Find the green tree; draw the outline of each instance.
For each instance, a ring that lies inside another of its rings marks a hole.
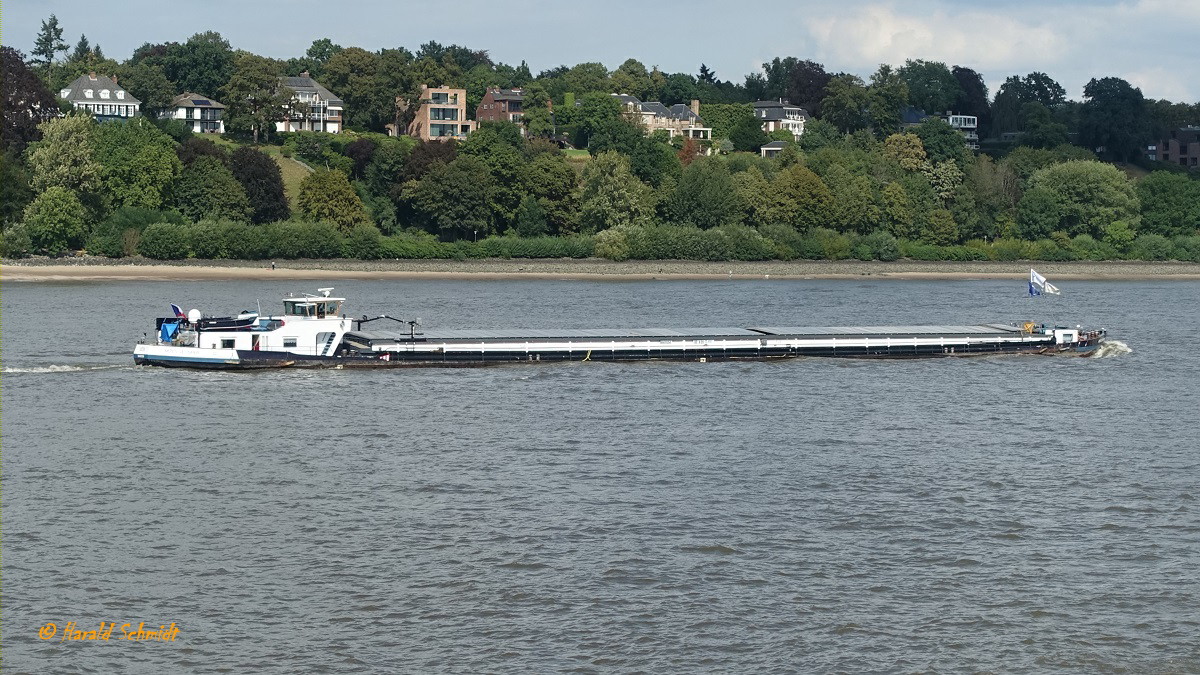
[[[1017,235],[1023,239],[1034,241],[1047,238],[1058,228],[1062,218],[1062,209],[1060,208],[1058,195],[1046,188],[1035,188],[1025,192],[1020,201],[1018,209],[1017,230]]]
[[[1036,148],[1050,149],[1068,143],[1067,127],[1055,120],[1050,110],[1040,103],[1036,102],[1029,102],[1022,105],[1022,114],[1025,130],[1020,139],[1021,144]]]
[[[10,224],[18,222],[25,208],[34,196],[33,191],[30,189],[28,175],[21,163],[18,156],[10,152],[2,152],[0,156],[0,226],[6,227]]]
[[[380,75],[380,56],[358,47],[349,47],[338,52],[329,59],[324,68],[324,84],[345,102],[348,126],[376,131],[383,131],[383,125],[393,121],[394,94],[386,89],[383,79]]]
[[[901,169],[911,172],[920,171],[927,162],[927,156],[920,138],[915,134],[905,132],[892,135],[886,138],[883,151],[884,157],[896,163]]]
[[[553,231],[559,233],[574,231],[578,218],[578,208],[575,192],[578,183],[577,174],[568,164],[562,155],[556,152],[540,154],[524,165],[521,174],[521,190],[527,195],[536,198]]]
[[[167,200],[171,186],[182,169],[182,165],[176,154],[175,141],[144,118],[135,118],[124,122],[114,122],[97,125],[93,133],[96,158],[102,166],[103,189],[113,208],[133,207],[160,209]]]
[[[1120,78],[1108,77],[1090,80],[1084,89],[1085,100],[1080,111],[1080,135],[1082,144],[1093,149],[1103,148],[1103,156],[1126,163],[1141,156],[1141,150],[1149,136],[1149,127],[1145,100],[1141,91]]]
[[[684,168],[670,199],[669,210],[677,223],[708,229],[727,224],[733,224],[739,221],[739,202],[725,164],[718,158],[707,157],[698,159]]]
[[[901,72],[895,70],[883,63],[872,76],[868,92],[868,114],[872,128],[879,139],[899,131],[903,110],[909,99],[908,85]]]
[[[732,174],[731,181],[734,194],[737,198],[743,221],[748,224],[758,226],[775,224],[770,220],[773,215],[773,202],[775,195],[774,189],[769,181],[757,166],[751,166],[745,170]]]
[[[169,79],[175,82],[180,90],[201,93],[218,92],[230,79],[234,70],[234,54],[229,42],[214,30],[193,35],[186,43],[170,50],[166,56],[164,64],[166,74]]]
[[[762,129],[762,122],[751,116],[740,119],[729,133],[729,139],[733,144],[735,150],[749,152],[757,152],[761,146],[769,142],[768,136]]]
[[[882,200],[881,219],[883,225],[887,231],[897,238],[904,239],[911,238],[914,233],[914,221],[908,197],[904,187],[898,183],[893,182],[885,185],[881,195]]]
[[[909,103],[929,114],[939,114],[949,111],[963,93],[958,81],[946,64],[941,62],[910,59],[906,61],[905,66],[900,69],[900,74],[907,85]]]
[[[1137,183],[1136,191],[1142,206],[1142,218],[1139,231],[1171,237],[1182,235],[1195,235],[1200,227],[1200,181],[1190,179],[1185,175],[1163,171],[1154,171]]]
[[[578,95],[596,92],[606,94],[611,93],[612,87],[607,68],[601,63],[593,62],[579,64],[571,68],[562,76],[567,90]]]
[[[549,107],[550,99],[549,95],[542,86],[535,84],[530,87],[525,96],[522,107],[524,111],[521,122],[525,125],[528,136],[532,138],[552,136],[555,131],[551,111]]]
[[[882,216],[881,209],[876,202],[870,179],[863,175],[856,175],[841,164],[832,166],[822,178],[830,190],[831,196],[829,223],[842,232],[866,234],[873,230],[880,223]]]
[[[547,217],[537,198],[525,194],[518,208],[514,221],[514,228],[518,235],[524,237],[542,236],[549,233],[549,226]]]
[[[49,18],[43,21],[32,51],[33,63],[41,67],[44,73],[48,73],[55,60],[57,54],[61,52],[65,54],[68,46],[63,40],[63,30],[59,25],[55,15],[51,14]]]
[[[963,136],[942,119],[934,117],[928,117],[914,131],[921,140],[924,149],[931,162],[935,164],[945,161],[954,161],[961,168],[966,165],[967,153]]]
[[[860,77],[844,74],[833,77],[827,85],[825,97],[822,101],[823,120],[832,124],[843,133],[850,133],[866,127],[868,123],[867,113],[870,103],[869,92]]]
[[[960,238],[957,224],[951,212],[944,209],[939,209],[930,213],[926,224],[921,233],[921,239],[927,243],[942,246],[957,244]]]
[[[1072,161],[1047,167],[1034,173],[1030,180],[1030,190],[1041,188],[1053,196],[1060,209],[1060,221],[1054,230],[1063,230],[1072,235],[1086,234],[1099,238],[1104,227],[1118,220],[1127,222],[1136,229],[1139,218],[1140,204],[1132,186],[1123,172],[1111,165],[1093,161]]]
[[[263,152],[254,148],[243,146],[236,149],[230,157],[230,169],[234,177],[243,188],[251,205],[250,222],[257,224],[286,220],[290,216],[290,212],[283,183],[281,170],[274,160]]]
[[[27,150],[27,165],[29,170],[30,186],[35,192],[43,192],[54,185],[72,191],[88,210],[91,218],[97,220],[102,217],[105,209],[102,188],[102,167],[95,157],[94,131],[96,124],[89,115],[68,115],[67,117],[50,120],[39,126],[43,139],[29,146]]]
[[[588,147],[593,136],[603,131],[610,133],[616,123],[622,122],[622,108],[618,99],[605,93],[592,92],[584,95],[581,99],[579,107],[572,111],[572,134],[574,138],[576,147]]]
[[[649,224],[654,212],[653,196],[650,188],[636,179],[631,172],[628,159],[615,152],[610,151],[594,156],[584,169],[581,177],[580,200],[580,220],[583,231],[592,233],[616,227]]]
[[[142,102],[141,107],[142,113],[149,118],[155,116],[168,108],[175,95],[175,87],[167,77],[164,70],[161,66],[142,61],[137,63],[127,63],[116,70],[120,84],[133,96]]]
[[[173,206],[194,223],[203,220],[229,220],[243,222],[248,220],[251,208],[245,191],[222,161],[212,157],[200,157],[183,169],[172,190]]]
[[[333,222],[344,232],[348,232],[354,225],[370,222],[362,202],[345,175],[340,170],[318,169],[305,177],[301,184],[297,201],[300,212],[305,216],[315,221]]]
[[[251,132],[254,143],[258,143],[260,133],[269,134],[276,122],[285,119],[285,110],[292,97],[292,91],[281,84],[280,77],[281,69],[277,62],[250,53],[242,52],[235,59],[230,77],[222,90],[228,102],[225,117],[226,126],[232,131]]]
[[[652,85],[649,73],[640,61],[630,58],[612,72],[611,77],[612,88],[618,93],[625,93],[636,97],[642,100],[648,100],[652,95]]]
[[[448,163],[437,162],[420,180],[406,184],[404,194],[413,205],[419,219],[428,228],[449,239],[474,239],[480,235],[485,236],[493,232],[493,207],[491,201],[492,179],[487,165],[478,157],[467,155],[459,157]]]
[[[988,90],[982,76],[973,69],[956,65],[952,67],[951,72],[959,84],[961,93],[951,109],[961,114],[976,116],[978,121],[980,137],[986,137],[991,128],[990,111]]]
[[[84,207],[74,193],[62,186],[51,186],[36,197],[24,211],[24,222],[35,251],[49,255],[57,255],[69,250],[81,247],[87,233],[85,222],[86,215]]]
[[[823,181],[812,170],[800,165],[794,165],[779,172],[773,183],[775,194],[773,211],[771,222],[787,223],[801,233],[807,233],[816,228],[827,224],[833,196]]]

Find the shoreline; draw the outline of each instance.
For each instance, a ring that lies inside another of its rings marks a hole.
[[[273,270],[270,261],[191,260],[166,264],[156,261],[91,258],[0,260],[0,282],[81,281],[306,280],[351,279],[362,280],[408,279],[469,280],[519,279],[605,281],[754,279],[815,280],[886,279],[909,280],[1027,279],[1031,265],[1053,280],[1200,280],[1200,263],[1131,261],[1013,262],[973,261],[784,261],[722,262],[692,261],[611,261],[600,259],[335,260],[277,260]]]

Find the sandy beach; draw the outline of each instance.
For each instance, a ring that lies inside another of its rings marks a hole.
[[[616,262],[600,259],[378,260],[298,260],[266,261],[190,260],[171,263],[143,260],[114,260],[102,258],[39,258],[0,261],[0,282],[161,280],[166,281],[202,280],[445,279],[491,279],[508,278],[602,280],[701,279],[855,279],[865,277],[898,279],[1026,279],[1031,266],[1054,280],[1200,280],[1200,264],[1173,262],[1043,262],[805,261],[713,262],[698,261],[632,261]]]

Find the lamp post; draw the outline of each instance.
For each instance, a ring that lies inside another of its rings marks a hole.
[[[474,237],[474,242],[477,243],[478,239],[477,234],[478,236],[478,231],[476,228],[474,231],[473,229]]]

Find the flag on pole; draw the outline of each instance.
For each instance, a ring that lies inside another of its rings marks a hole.
[[[1031,268],[1030,272],[1029,291],[1030,296],[1038,296],[1044,293],[1048,294],[1059,295],[1060,293],[1059,289],[1047,281],[1045,277]]]
[[[173,303],[170,305],[175,317],[185,317],[185,315],[181,308],[177,305]]]

